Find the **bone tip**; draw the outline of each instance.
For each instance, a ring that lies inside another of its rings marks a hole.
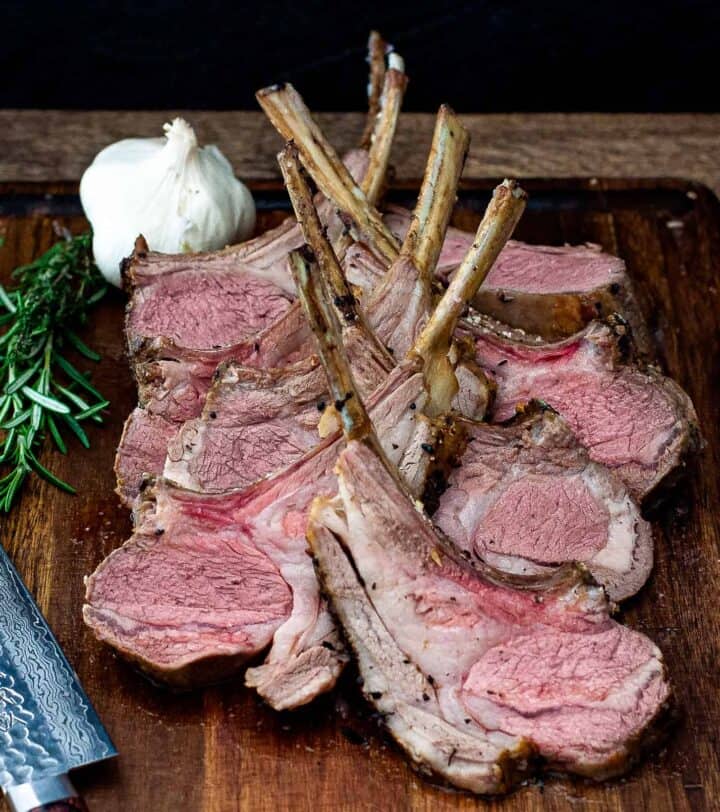
[[[277,93],[281,92],[292,86],[286,82],[279,82],[268,86],[261,89],[256,92],[256,97],[260,98]]]
[[[468,135],[466,129],[454,108],[443,102],[438,111],[437,119],[450,129],[450,134],[453,136],[459,133],[464,136]]]
[[[520,186],[516,180],[506,178],[496,189],[494,194],[501,193],[506,189],[516,200],[526,200],[528,196],[526,191]]]
[[[391,50],[388,57],[388,65],[389,69],[399,71],[397,72],[404,73],[405,71],[405,66],[404,59],[397,53]]]
[[[461,138],[461,143],[465,143],[465,150],[467,150],[470,140],[470,135],[459,116],[450,105],[443,103],[439,108],[436,122],[436,126],[444,127],[451,138]]]
[[[370,52],[369,57],[371,54],[374,46],[384,43],[384,39],[378,30],[372,29],[370,32],[368,40],[368,51]]]

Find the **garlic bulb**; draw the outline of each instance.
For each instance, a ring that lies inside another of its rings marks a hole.
[[[177,118],[164,126],[165,138],[125,139],[103,149],[84,173],[80,186],[81,203],[94,232],[93,249],[96,263],[107,280],[120,286],[120,261],[130,254],[137,236],[142,233],[152,250],[167,253],[213,250],[250,236],[255,224],[255,205],[249,190],[235,177],[230,163],[215,146],[199,147],[194,130],[185,120]]]

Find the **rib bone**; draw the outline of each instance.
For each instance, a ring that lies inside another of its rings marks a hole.
[[[375,118],[373,131],[368,153],[368,165],[360,187],[371,205],[378,205],[386,184],[389,160],[403,98],[407,83],[402,60],[397,54],[391,54],[391,66],[385,75],[383,92],[379,102],[379,113]],[[333,241],[336,256],[341,262],[353,241],[351,235],[346,232]]]
[[[261,106],[276,128],[285,139],[295,141],[304,165],[321,191],[349,218],[354,222],[360,234],[389,264],[398,256],[399,248],[397,240],[384,223],[380,214],[368,201],[364,193],[355,183],[334,149],[327,141],[300,96],[291,84],[269,86],[255,94]]]
[[[430,414],[435,415],[447,411],[457,390],[457,382],[448,356],[454,331],[460,316],[482,283],[503,247],[511,235],[525,207],[527,196],[515,181],[506,180],[494,190],[493,196],[478,229],[472,246],[418,339],[410,351],[410,355],[415,355],[421,358],[424,364],[426,381],[431,395]]]
[[[398,258],[370,298],[367,306],[370,322],[382,341],[392,350],[397,358],[403,357],[412,345],[430,315],[432,308],[432,294],[431,281],[454,204],[456,191],[470,137],[450,107],[442,106],[438,114],[430,153],[420,193],[411,224]]]
[[[363,342],[363,351],[370,354],[379,361],[384,368],[384,373],[389,373],[394,365],[393,359],[366,324],[362,313],[348,284],[341,266],[323,231],[309,187],[302,176],[297,147],[291,143],[277,156],[297,219],[301,226],[306,243],[311,247],[318,262],[325,286],[335,307],[347,344],[356,336]]]
[[[365,129],[361,138],[360,146],[368,151],[371,145],[376,125],[376,120],[381,108],[381,98],[385,77],[386,54],[392,49],[378,32],[374,30],[370,33],[367,47],[368,51],[367,59],[370,69],[368,84],[368,114]]]
[[[347,437],[357,439],[369,435],[372,431],[370,421],[357,392],[344,348],[340,339],[341,331],[335,312],[327,304],[327,293],[317,268],[316,259],[307,245],[304,249],[290,253],[289,260],[299,297],[318,344],[318,353],[325,368],[331,393],[336,410],[341,417],[344,431]]]
[[[410,226],[401,250],[412,258],[416,267],[430,277],[436,266],[455,201],[457,187],[469,147],[470,136],[458,117],[450,107],[442,104],[437,115],[431,148],[421,189]]]
[[[361,187],[371,205],[378,205],[387,172],[390,154],[402,103],[408,80],[403,70],[391,67],[386,74],[380,104],[380,108],[369,149],[369,164]]]

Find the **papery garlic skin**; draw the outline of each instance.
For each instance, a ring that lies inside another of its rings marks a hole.
[[[120,263],[132,250],[136,238],[142,233],[152,251],[175,253],[214,250],[250,236],[255,226],[255,205],[249,190],[235,178],[231,165],[215,146],[199,147],[193,128],[181,118],[164,125],[165,138],[126,139],[110,145],[99,153],[83,175],[80,186],[80,196],[84,211],[93,229],[93,249],[95,260],[104,277],[114,285],[121,286]]]

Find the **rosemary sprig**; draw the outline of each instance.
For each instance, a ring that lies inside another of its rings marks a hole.
[[[13,277],[17,284],[11,291],[0,285],[0,512],[8,512],[28,475],[33,471],[67,493],[75,493],[74,488],[59,478],[40,462],[39,455],[45,437],[49,434],[62,454],[68,453],[64,435],[74,434],[84,447],[89,447],[89,441],[82,423],[87,420],[102,424],[101,411],[110,404],[90,383],[88,374],[83,374],[66,358],[66,350],[73,349],[90,361],[98,361],[100,356],[84,344],[75,331],[87,321],[89,311],[106,293],[108,287],[93,262],[91,250],[92,237],[90,233],[72,238],[68,235],[33,262],[14,271]]]

